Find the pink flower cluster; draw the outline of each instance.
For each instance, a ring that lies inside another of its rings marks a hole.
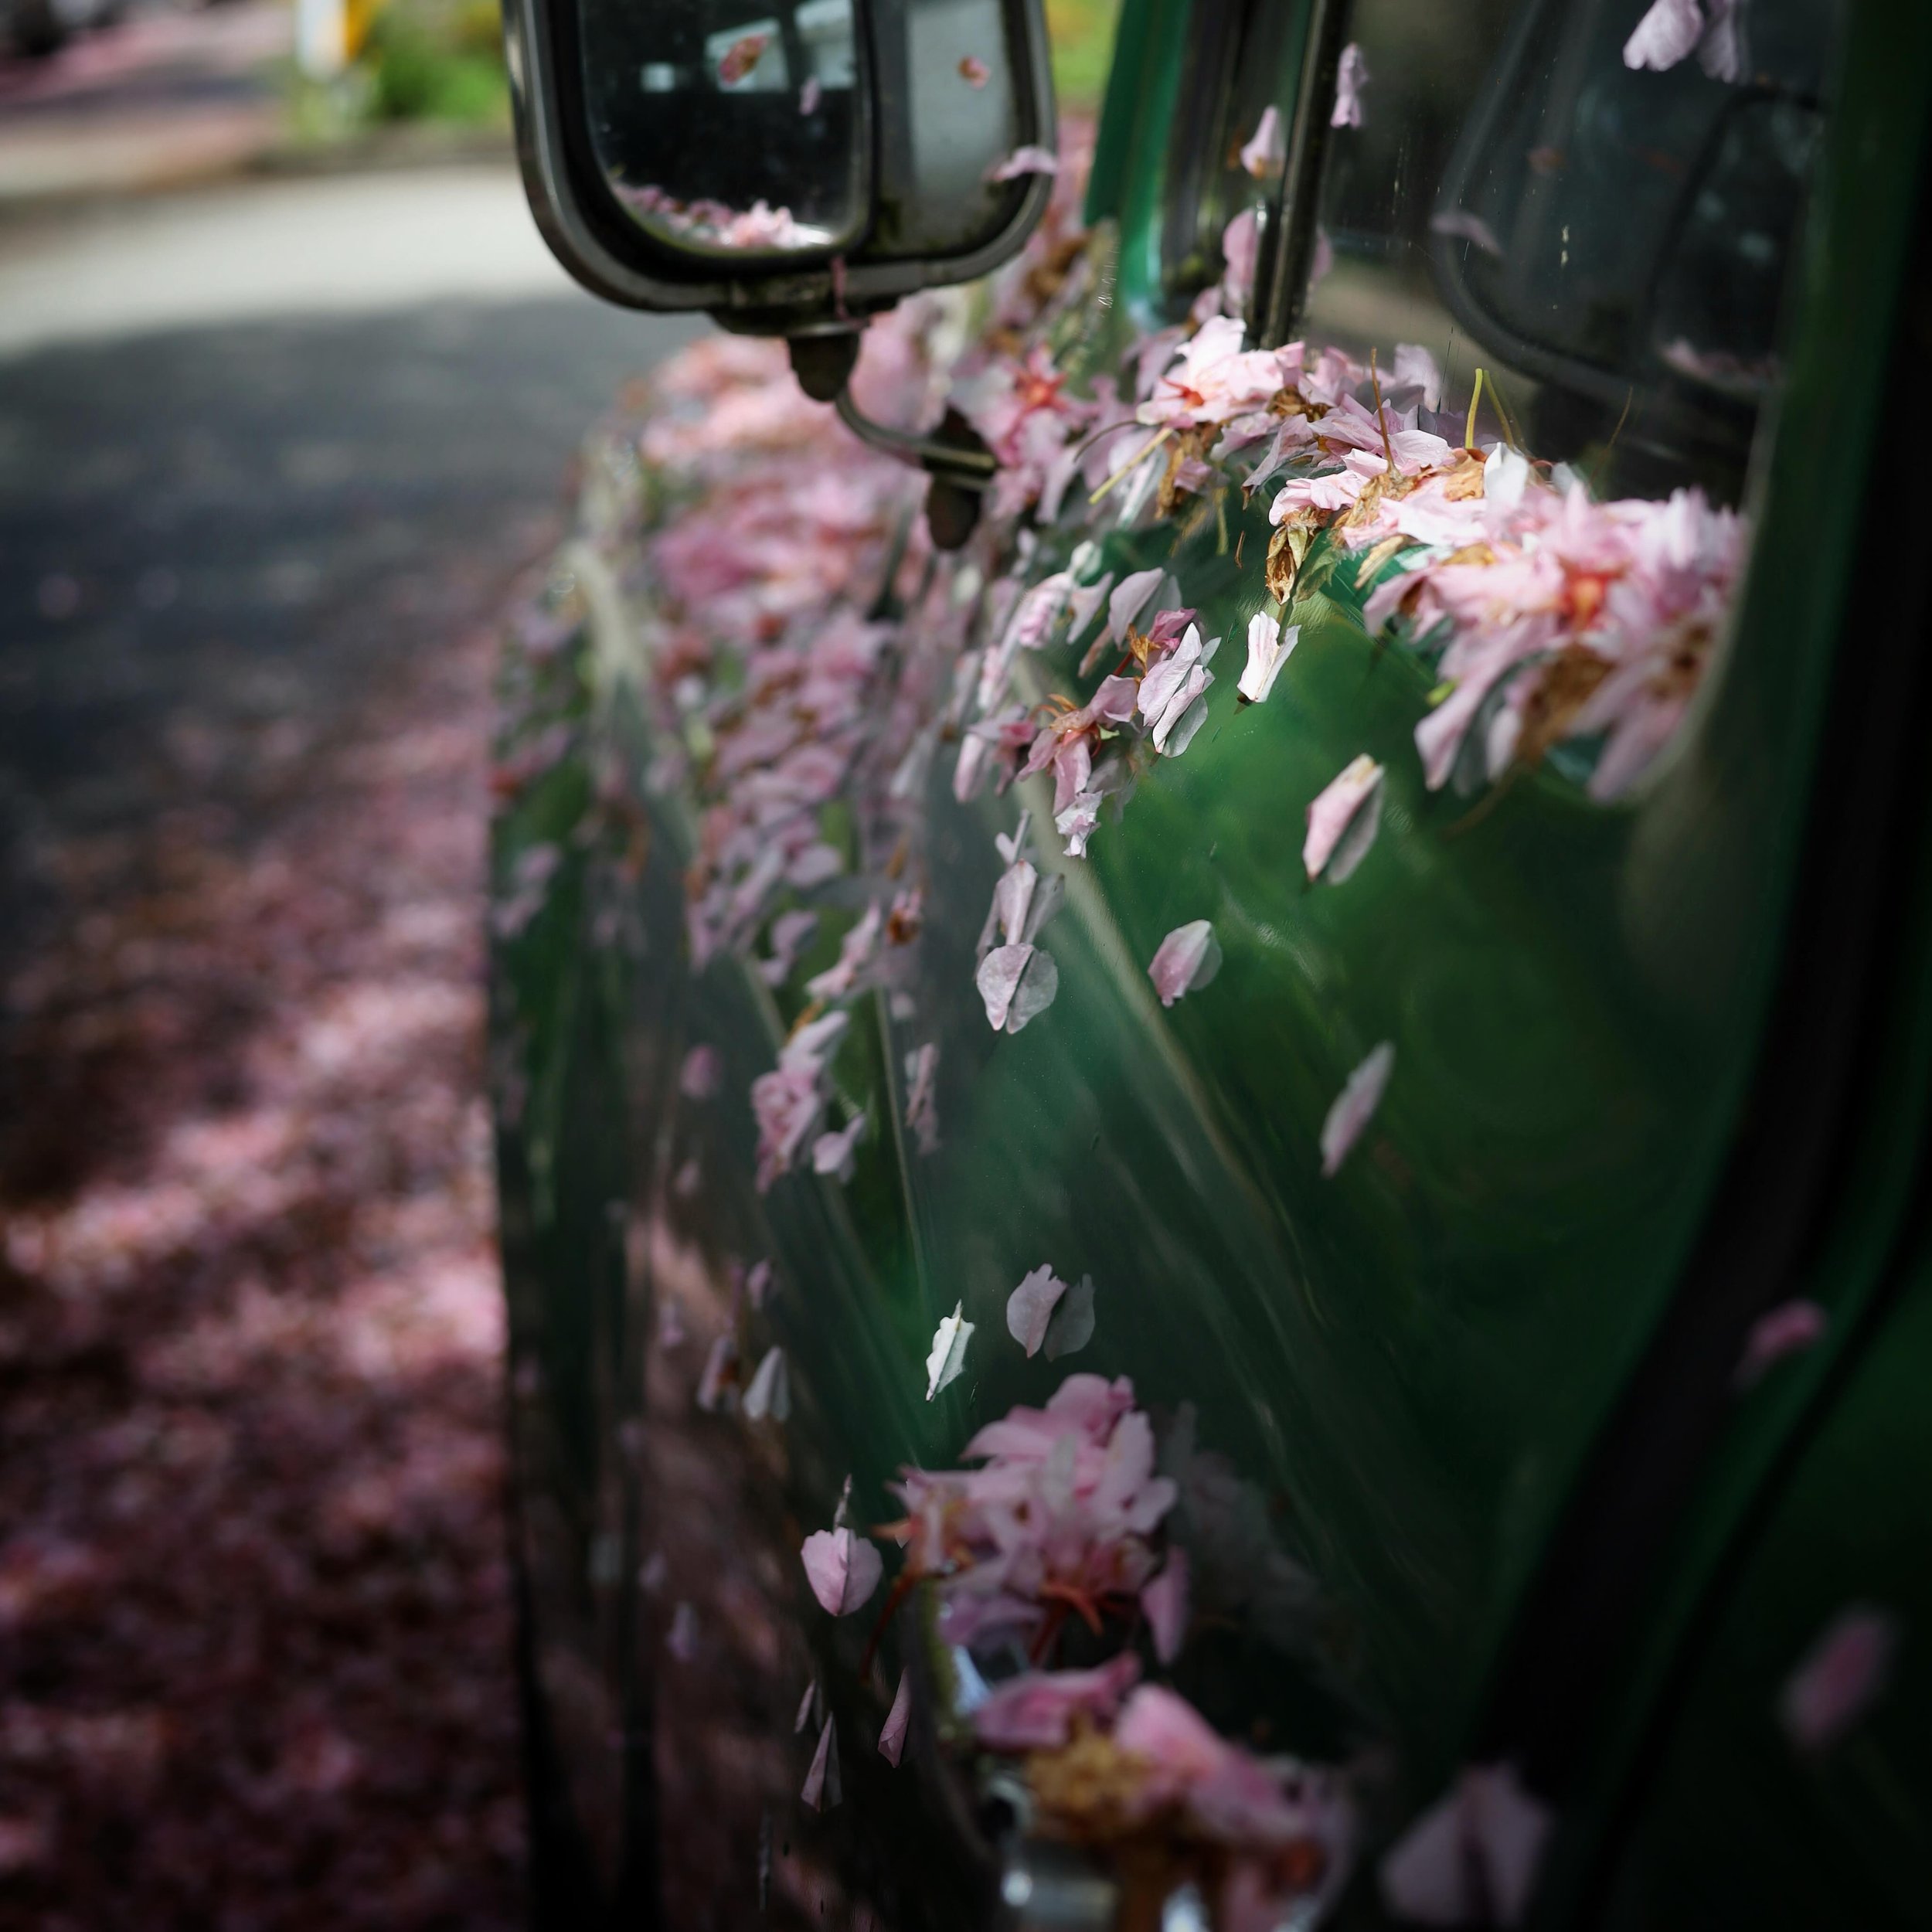
[[[993,1752],[1029,1754],[1036,1799],[1055,1827],[1080,1838],[1158,1837],[1214,1851],[1217,1932],[1270,1932],[1298,1913],[1310,1923],[1346,1879],[1355,1835],[1354,1808],[1343,1780],[1333,1771],[1289,1760],[1267,1763],[1218,1734],[1189,1702],[1166,1686],[1138,1684],[1138,1659],[1126,1652],[1093,1669],[1027,1673],[1003,1683],[973,1715],[977,1741]]]
[[[1155,1474],[1155,1439],[1148,1417],[1134,1408],[1131,1382],[1078,1373],[1067,1378],[1043,1410],[1021,1406],[978,1432],[964,1452],[980,1469],[932,1472],[907,1468],[896,1488],[908,1514],[897,1530],[906,1547],[908,1573],[936,1580],[940,1595],[940,1631],[947,1643],[968,1646],[1012,1637],[1029,1642],[1036,1657],[1044,1655],[1070,1614],[1098,1631],[1105,1617],[1129,1613],[1160,1569],[1153,1539],[1177,1495],[1173,1481]]]
[[[714,199],[700,198],[685,202],[652,183],[636,187],[616,183],[614,191],[621,202],[647,222],[662,226],[684,238],[713,247],[743,250],[791,250],[815,247],[827,240],[826,231],[799,222],[787,207],[773,208],[761,199],[747,209],[737,209]]]

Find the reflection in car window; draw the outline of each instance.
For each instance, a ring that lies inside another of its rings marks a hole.
[[[1359,124],[1334,131],[1319,199],[1325,249],[1304,309],[1310,331],[1345,343],[1417,339],[1444,358],[1452,383],[1480,363],[1499,373],[1533,455],[1549,461],[1588,459],[1597,493],[1657,495],[1693,479],[1719,502],[1738,500],[1757,405],[1774,372],[1775,320],[1817,134],[1839,9],[1828,0],[1763,0],[1738,15],[1729,40],[1680,49],[1658,35],[1637,0],[1546,0],[1527,8],[1492,0],[1448,12],[1407,0],[1356,0],[1347,29],[1367,71]]]

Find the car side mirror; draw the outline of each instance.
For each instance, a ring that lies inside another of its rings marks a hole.
[[[566,270],[605,300],[651,311],[708,311],[727,328],[790,338],[801,383],[818,400],[836,400],[852,427],[956,488],[984,486],[995,465],[969,437],[909,437],[865,422],[844,393],[866,318],[914,291],[979,277],[1017,252],[1048,205],[1050,178],[1001,169],[1017,149],[1053,146],[1053,109],[1042,0],[503,0],[522,179],[539,229]]]

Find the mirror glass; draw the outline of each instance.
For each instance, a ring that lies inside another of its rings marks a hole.
[[[868,255],[881,259],[964,253],[999,232],[1026,187],[1024,178],[999,179],[1002,166],[1019,147],[1041,141],[1043,131],[1033,125],[1016,59],[1024,59],[1022,38],[1004,0],[873,0],[879,99],[885,107],[880,135],[880,202],[877,230],[868,244]]]
[[[628,216],[658,240],[698,253],[838,253],[862,236],[869,212],[869,134],[861,83],[857,0],[581,0],[581,54],[591,145],[604,180]]]

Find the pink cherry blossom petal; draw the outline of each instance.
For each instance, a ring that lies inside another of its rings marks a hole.
[[[1851,1730],[1887,1689],[1899,1639],[1898,1621],[1891,1613],[1866,1605],[1852,1605],[1841,1611],[1830,1623],[1784,1684],[1777,1699],[1777,1718],[1794,1746],[1802,1753],[1815,1753],[1827,1750]]]
[[[867,1127],[868,1114],[862,1110],[843,1128],[821,1134],[813,1145],[811,1163],[814,1172],[835,1179],[842,1183],[850,1182],[855,1169],[856,1148]]]
[[[699,1628],[696,1611],[690,1602],[681,1600],[675,1605],[665,1638],[666,1648],[672,1657],[680,1663],[689,1663],[696,1657],[699,1646]]]
[[[927,1043],[906,1056],[905,1070],[907,1088],[905,1107],[905,1124],[920,1155],[928,1157],[937,1151],[940,1144],[936,1083],[940,1050],[936,1043]]]
[[[1009,1296],[1005,1308],[1008,1329],[1029,1359],[1039,1352],[1045,1339],[1049,1322],[1068,1284],[1056,1277],[1049,1264],[1043,1264],[1027,1274]]]
[[[1519,1923],[1524,1914],[1552,1820],[1547,1808],[1525,1791],[1512,1766],[1466,1767],[1450,1792],[1418,1819],[1382,1861],[1378,1876],[1383,1901],[1393,1917],[1415,1923],[1447,1927],[1479,1923],[1488,1911],[1505,1927]]]
[[[1385,777],[1383,767],[1366,753],[1358,755],[1311,803],[1307,811],[1307,834],[1303,850],[1304,871],[1311,881],[1325,877],[1328,883],[1339,884],[1352,875],[1374,842],[1379,827]]]
[[[1695,0],[1655,0],[1624,46],[1622,57],[1625,66],[1633,70],[1667,70],[1689,56],[1704,33],[1706,25]]]
[[[838,1808],[842,1797],[836,1747],[835,1719],[827,1716],[800,1795],[801,1802],[811,1810],[821,1812]]]
[[[1159,588],[1165,573],[1160,566],[1130,573],[1114,588],[1107,600],[1108,620],[1101,637],[1104,643],[1120,642]]]
[[[909,1668],[902,1670],[896,1691],[878,1740],[878,1751],[895,1768],[900,1764],[909,1725],[911,1708],[910,1672]]]
[[[1111,1718],[1140,1675],[1140,1662],[1132,1651],[1125,1651],[1094,1669],[1053,1672],[1026,1672],[999,1685],[973,1714],[974,1730],[980,1742],[991,1749],[1012,1752],[1058,1748],[1067,1742],[1075,1715]]]
[[[1371,79],[1359,46],[1352,41],[1343,48],[1338,63],[1335,97],[1330,117],[1330,125],[1335,128],[1361,128],[1364,120],[1362,91]]]
[[[1189,1607],[1189,1573],[1185,1553],[1174,1547],[1162,1570],[1142,1588],[1139,1602],[1148,1621],[1157,1658],[1162,1665],[1171,1665],[1179,1654],[1188,1624]]]
[[[722,1062],[716,1048],[701,1043],[691,1048],[685,1056],[679,1073],[679,1090],[686,1098],[702,1101],[713,1097],[719,1090],[722,1078]]]
[[[1763,1315],[1750,1328],[1733,1380],[1740,1390],[1754,1386],[1774,1363],[1787,1355],[1811,1346],[1825,1334],[1828,1323],[1826,1312],[1815,1302],[1798,1298],[1783,1304]]]
[[[1264,108],[1253,134],[1240,151],[1240,164],[1245,171],[1257,179],[1267,180],[1280,172],[1285,162],[1285,138],[1282,118],[1277,107],[1272,104]]]
[[[1082,1349],[1092,1338],[1095,1328],[1094,1284],[1090,1276],[1085,1275],[1070,1288],[1053,1314],[1045,1335],[1044,1352],[1048,1361],[1055,1361]]]
[[[989,182],[1005,182],[1032,174],[1056,175],[1060,171],[1060,159],[1052,151],[1037,145],[1028,145],[1019,147],[988,170],[984,178]]]
[[[1170,1007],[1181,997],[1209,983],[1219,971],[1223,957],[1210,921],[1200,919],[1174,930],[1163,940],[1147,971],[1164,1007]]]
[[[1321,1131],[1321,1172],[1325,1178],[1333,1178],[1379,1107],[1393,1070],[1395,1054],[1392,1042],[1377,1044],[1349,1075],[1342,1091],[1329,1109]]]
[[[801,1548],[801,1556],[814,1595],[827,1613],[837,1617],[851,1614],[869,1600],[883,1576],[883,1560],[879,1549],[868,1539],[842,1526],[808,1535]]]

